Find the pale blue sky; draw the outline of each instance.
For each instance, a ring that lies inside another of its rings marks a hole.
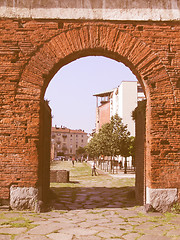
[[[96,102],[96,97],[93,97],[94,94],[113,89],[119,85],[122,80],[136,80],[136,77],[132,73],[130,69],[123,64],[111,59],[103,57],[97,56],[91,56],[78,59],[61,68],[53,78],[50,82],[45,94],[45,99],[50,100],[49,104],[52,110],[53,119],[52,120],[52,125],[55,126],[55,125],[60,126],[62,125],[72,129],[82,129],[89,133],[95,126]]]

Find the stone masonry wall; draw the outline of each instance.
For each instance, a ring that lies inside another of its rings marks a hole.
[[[50,182],[59,183],[68,183],[69,181],[69,171],[65,170],[51,170],[50,173]]]
[[[121,22],[95,22],[47,20],[0,19],[0,26],[0,144],[0,199],[8,199],[10,186],[39,188],[38,168],[39,158],[39,150],[40,108],[46,88],[50,80],[59,69],[66,64],[80,57],[91,55],[102,55],[125,63],[135,74],[145,90],[147,98],[146,127],[147,147],[146,156],[146,173],[147,187],[156,189],[161,188],[165,189],[172,188],[180,189],[180,183],[179,179],[180,173],[180,157],[179,147],[180,137],[179,133],[180,127],[179,121],[180,99],[180,37],[179,33],[180,27],[178,22],[131,22],[127,21]]]
[[[161,21],[167,21],[180,20],[179,0],[161,0],[157,1],[151,0],[146,1],[142,0],[123,0],[119,1],[105,0],[78,0],[74,1],[60,0],[23,0],[19,1],[9,0],[1,0],[0,5],[0,17],[15,18],[25,18],[40,19],[44,18],[49,19],[78,19],[119,20],[137,20],[144,21],[148,20]]]

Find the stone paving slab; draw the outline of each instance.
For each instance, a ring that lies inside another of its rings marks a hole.
[[[0,228],[0,234],[19,234],[26,231],[28,229],[26,228],[12,228],[9,227],[5,228]]]
[[[68,231],[68,234],[76,235],[78,236],[89,235],[93,235],[98,233],[98,231],[97,231],[93,229],[93,230],[86,228],[79,227],[76,227],[72,228],[68,228],[68,229],[66,228],[59,231],[59,233],[67,233]]]
[[[166,236],[159,236],[155,235],[151,234],[153,235],[145,235],[140,237],[139,240],[170,240],[173,239]]]
[[[123,235],[123,239],[126,240],[134,240],[140,237],[139,233],[128,233],[130,234]],[[151,238],[151,240],[152,240],[152,239]]]
[[[73,240],[101,240],[103,239],[97,236],[80,236],[78,237],[74,237]],[[116,238],[116,240],[117,240],[117,239]]]
[[[178,229],[172,229],[168,231],[167,236],[179,236],[179,240],[180,238],[180,228]]]
[[[0,240],[11,240],[11,235],[0,235]]]
[[[46,236],[49,236],[47,237],[53,240],[72,240],[73,239],[73,235],[71,234],[56,233],[52,233]]]
[[[110,233],[106,231],[102,231],[100,232],[96,235],[104,239],[109,239],[117,237],[112,233]]]
[[[49,238],[45,236],[40,235],[42,236],[38,235],[37,236],[35,235],[23,234],[25,235],[17,236],[13,239],[16,240],[49,240]],[[0,239],[1,240],[1,237]]]
[[[28,234],[45,235],[58,230],[62,227],[61,226],[59,223],[52,223],[50,224],[46,224],[40,225],[32,229],[27,232]]]

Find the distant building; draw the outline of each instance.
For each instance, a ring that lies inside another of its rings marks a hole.
[[[112,89],[111,91],[109,91],[93,95],[94,96],[96,96],[96,133],[98,133],[100,128],[101,128],[103,124],[110,122],[110,101],[113,91]]]
[[[133,110],[137,107],[137,102],[146,98],[145,97],[143,90],[141,86],[138,82],[132,81],[122,81],[120,85],[112,90],[97,94],[93,95],[97,97],[96,104],[96,132],[100,132],[99,131],[103,124],[110,122],[111,117],[117,114],[121,117],[124,124],[127,124],[128,130],[131,134],[131,136],[135,136],[135,123],[132,119],[131,115]]]
[[[97,97],[96,102],[96,133],[98,133],[103,124],[110,122],[112,116],[116,115],[114,114],[118,114],[118,116],[122,118],[122,123],[127,124],[127,128],[131,135],[131,136],[135,136],[135,123],[132,118],[131,116],[133,111],[137,106],[138,101],[145,99],[145,96],[143,90],[141,86],[138,82],[132,81],[122,81],[120,85],[120,86],[109,91],[104,92],[97,94],[93,95]],[[128,167],[132,167],[132,159],[130,156],[128,159]],[[124,158],[118,155],[117,160],[121,160],[124,165]]]
[[[59,156],[64,156],[67,158],[76,156],[76,150],[80,147],[86,147],[88,138],[87,133],[86,133],[82,130],[74,130],[64,127],[60,126],[62,127],[52,127],[51,132],[51,150],[52,154],[51,159],[53,159]]]

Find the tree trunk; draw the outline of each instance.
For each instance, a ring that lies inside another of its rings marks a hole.
[[[124,174],[127,174],[127,157],[125,157],[124,170]]]

